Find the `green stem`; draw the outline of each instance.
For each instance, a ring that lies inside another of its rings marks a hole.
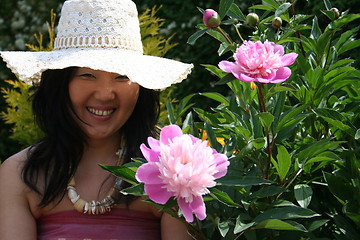
[[[235,27],[236,31],[242,42],[244,42],[244,40],[242,36],[237,27]]]
[[[268,160],[266,164],[266,168],[265,173],[264,175],[266,179],[269,177],[269,173],[271,165],[272,153],[273,147],[273,143],[271,143],[270,138],[270,130],[268,129],[266,129],[266,135],[268,146]],[[257,84],[258,88],[258,95],[260,112],[267,112],[266,108],[264,92],[263,91],[264,85],[263,83],[259,83]]]

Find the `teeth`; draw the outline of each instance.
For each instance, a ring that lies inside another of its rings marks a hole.
[[[114,109],[108,110],[100,110],[92,108],[87,108],[89,112],[90,112],[96,115],[101,116],[108,116],[114,112]]]

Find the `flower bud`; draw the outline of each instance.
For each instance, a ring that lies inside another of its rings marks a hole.
[[[218,13],[215,11],[211,9],[206,9],[203,16],[203,21],[205,25],[209,28],[216,28],[220,25],[221,21],[221,19]]]
[[[331,8],[330,11],[334,12],[334,15],[335,19],[338,19],[340,15],[340,13],[338,9],[336,8]]]
[[[278,29],[282,26],[282,19],[279,17],[275,17],[272,22],[272,24],[271,22],[273,28]]]
[[[249,13],[246,17],[246,22],[249,26],[253,27],[257,25],[258,25],[259,21],[259,18],[257,14],[255,13]]]

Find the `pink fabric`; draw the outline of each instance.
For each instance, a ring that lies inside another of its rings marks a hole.
[[[75,210],[71,211],[67,211],[50,214],[40,218],[37,221],[38,240],[123,240],[157,240],[161,239],[160,230],[160,220],[151,214],[150,213],[114,208],[110,213],[99,215],[90,215],[79,213]]]

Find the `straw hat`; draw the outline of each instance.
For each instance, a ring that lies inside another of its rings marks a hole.
[[[144,55],[143,51],[136,5],[130,0],[67,0],[63,5],[58,26],[58,30],[54,45],[54,51],[46,52],[14,51],[2,51],[0,54],[11,70],[22,80],[29,84],[39,81],[41,73],[49,69],[63,69],[71,66],[84,67],[125,75],[132,81],[146,88],[153,89],[163,89],[186,78],[194,65],[164,58]]]

